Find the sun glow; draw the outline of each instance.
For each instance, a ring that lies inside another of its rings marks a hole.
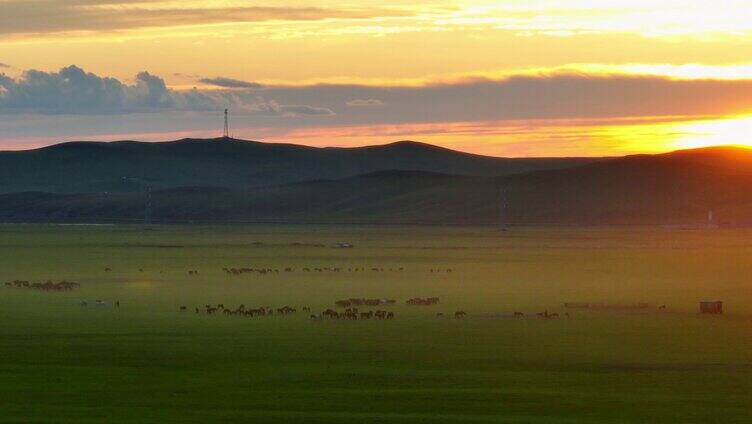
[[[677,116],[616,119],[581,120],[576,119],[445,123],[332,127],[293,130],[280,133],[272,129],[238,128],[238,135],[249,137],[261,135],[264,140],[324,146],[350,147],[380,144],[391,141],[405,139],[417,140],[453,149],[480,154],[517,157],[536,156],[605,156],[640,153],[658,153],[675,150],[722,145],[744,145],[752,147],[752,140],[747,140],[748,134],[752,133],[752,116],[701,118]]]
[[[752,147],[752,116],[745,116],[743,117],[733,117],[724,119],[697,121],[681,123],[675,126],[677,135],[669,144],[679,149],[703,147],[719,145],[740,145]]]

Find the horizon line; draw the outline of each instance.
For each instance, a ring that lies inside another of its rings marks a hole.
[[[131,139],[103,140],[88,139],[60,141],[36,147],[15,149],[0,149],[0,153],[18,153],[42,150],[68,144],[104,144],[127,143],[160,144],[194,141],[203,141],[212,142],[231,141],[269,145],[290,146],[322,150],[331,149],[352,150],[393,146],[403,144],[409,144],[420,145],[432,148],[460,153],[468,155],[504,159],[542,159],[565,158],[615,158],[639,155],[653,155],[668,154],[676,152],[710,149],[725,149],[752,150],[752,147],[741,144],[724,144],[704,146],[681,149],[669,149],[658,152],[640,152],[612,155],[591,155],[551,156],[544,155],[538,156],[504,156],[476,153],[416,140],[405,139],[377,144],[368,144],[360,146],[319,146],[290,142],[268,141],[240,138],[229,136],[217,136],[215,137],[184,137],[175,139],[157,140],[152,141]]]

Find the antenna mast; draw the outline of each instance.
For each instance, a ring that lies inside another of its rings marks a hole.
[[[228,109],[224,109],[224,127],[223,136],[225,139],[229,138],[229,124],[228,113]]]

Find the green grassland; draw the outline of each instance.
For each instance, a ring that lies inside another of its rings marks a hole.
[[[752,230],[672,231],[652,228],[596,229],[516,229],[503,233],[487,228],[256,226],[156,226],[146,231],[141,226],[42,226],[0,225],[0,280],[72,280],[82,284],[78,290],[58,294],[0,286],[0,422],[109,423],[155,422],[350,423],[656,423],[748,423],[752,417]],[[306,314],[257,318],[196,315],[191,308],[209,303],[230,306],[310,306],[315,313],[332,306],[335,300],[352,297],[397,298],[392,321],[311,321]],[[570,311],[570,318],[541,319],[534,316],[541,311],[564,312],[563,301],[667,304],[667,311]],[[295,268],[293,272],[231,276],[221,270],[225,267]],[[696,312],[699,299],[724,299],[725,316],[701,316]],[[410,308],[405,299],[438,295],[440,305]],[[488,315],[524,311],[525,319],[489,318]],[[302,272],[304,267],[341,267],[343,272]],[[437,312],[451,313],[467,311],[467,319],[439,318]],[[120,308],[93,306],[95,300],[120,301]],[[331,248],[338,240],[355,243],[355,249]],[[384,268],[384,272],[347,272],[355,267]]]

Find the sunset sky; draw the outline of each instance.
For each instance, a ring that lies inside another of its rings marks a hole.
[[[233,0],[0,0],[0,150],[21,149],[72,140],[161,140],[222,135],[222,109],[230,107],[232,136],[255,140],[329,146],[357,146],[411,139],[477,153],[508,156],[612,155],[722,144],[752,144],[752,8],[747,1],[668,0],[466,1],[438,0],[423,2],[396,0],[249,1]]]

